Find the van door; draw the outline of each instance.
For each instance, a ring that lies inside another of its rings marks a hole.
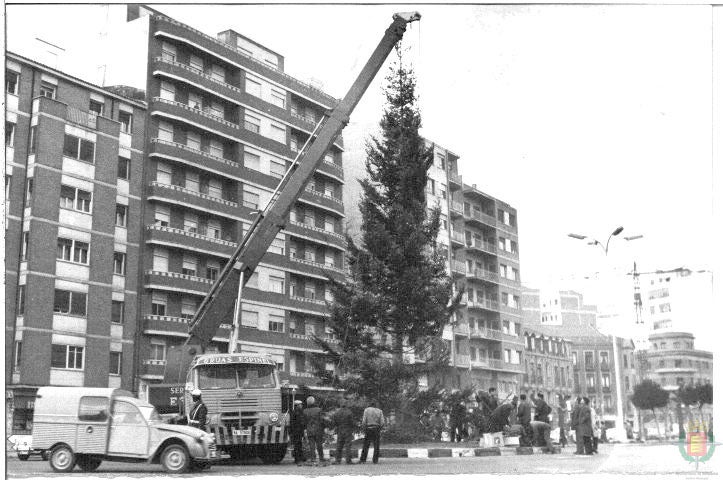
[[[120,400],[115,400],[112,407],[111,416],[110,433],[108,443],[108,455],[116,455],[146,457],[148,454],[148,447],[150,436],[150,430],[146,421],[137,407],[131,403]]]
[[[109,413],[109,398],[101,396],[81,396],[79,403],[78,418],[76,438],[77,438],[76,449],[76,453],[87,454],[106,454],[106,441],[108,433]]]

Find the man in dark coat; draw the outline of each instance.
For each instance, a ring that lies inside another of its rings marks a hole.
[[[315,398],[311,396],[306,399],[307,408],[303,411],[306,421],[306,430],[309,443],[310,459],[313,465],[317,465],[315,458],[315,450],[318,452],[319,460],[323,466],[326,465],[323,452],[324,430],[324,420],[321,409],[315,405]]]
[[[351,454],[351,444],[353,440],[353,432],[355,424],[351,410],[347,407],[347,401],[343,400],[340,408],[334,414],[332,418],[337,434],[336,459],[334,463],[341,464],[342,449],[347,463],[352,465]]]
[[[584,448],[583,438],[581,434],[580,425],[581,398],[577,397],[571,413],[571,429],[575,431],[576,450],[575,454],[583,454],[584,452],[583,448]]]
[[[434,441],[441,441],[442,433],[444,429],[445,425],[444,419],[441,415],[439,410],[436,410],[434,414],[430,420],[430,425],[432,429],[433,437]]]
[[[578,430],[583,439],[584,450],[584,454],[589,455],[593,455],[592,439],[593,435],[592,414],[590,407],[590,399],[584,396],[579,415],[579,425]]]
[[[493,411],[490,417],[489,428],[490,433],[495,433],[503,431],[505,425],[509,425],[509,418],[517,406],[517,400],[513,399],[512,403],[506,403],[499,406]]]
[[[527,400],[526,394],[520,394],[520,403],[517,409],[517,418],[522,428],[522,434],[520,438],[520,446],[531,446],[533,433],[530,423],[532,419],[531,411],[532,407],[531,401]]]
[[[551,409],[547,403],[545,402],[543,393],[538,393],[537,397],[535,404],[536,409],[535,410],[534,420],[543,422],[550,423],[549,418],[549,414],[551,413]]]
[[[453,406],[450,415],[450,424],[451,442],[462,442],[462,434],[464,426],[466,414],[465,402],[461,400]]]
[[[193,426],[202,430],[205,430],[207,422],[207,408],[203,402],[201,396],[201,391],[198,389],[193,389],[192,394],[193,406],[192,406],[189,414],[188,425]]]
[[[306,422],[302,407],[303,403],[301,400],[294,400],[294,407],[291,413],[290,426],[290,430],[293,447],[293,455],[297,466],[301,466],[306,461],[306,457],[303,450],[303,437],[306,426]]]

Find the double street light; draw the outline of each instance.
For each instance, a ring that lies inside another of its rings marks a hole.
[[[622,388],[623,388],[621,376],[620,363],[618,355],[617,337],[613,334],[612,336],[614,363],[616,382],[616,414],[617,418],[616,423],[616,437],[621,441],[626,441],[627,438],[624,427],[624,420],[622,398]],[[621,225],[611,232],[605,244],[596,239],[587,236],[569,232],[568,236],[574,239],[581,240],[589,240],[588,245],[601,246],[607,258],[610,242],[613,236],[617,236],[625,230]],[[623,238],[627,241],[635,240],[643,237],[641,235],[627,236]]]

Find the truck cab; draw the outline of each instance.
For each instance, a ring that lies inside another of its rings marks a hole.
[[[104,460],[111,461],[160,463],[168,473],[181,473],[194,468],[199,469],[207,467],[216,454],[213,436],[199,429],[187,426],[165,424],[152,404],[136,398],[129,392],[120,389],[73,387],[41,387],[37,393],[34,422],[32,433],[33,448],[49,452],[49,464],[54,471],[63,473],[71,471],[77,465],[82,471],[95,471]]]

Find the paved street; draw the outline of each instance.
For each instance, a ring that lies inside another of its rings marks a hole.
[[[676,445],[600,445],[600,454],[591,457],[574,455],[569,447],[560,455],[505,456],[422,459],[403,458],[397,459],[380,459],[378,466],[368,463],[364,465],[316,467],[296,467],[288,456],[282,464],[271,466],[252,463],[241,465],[217,465],[201,475],[210,477],[234,475],[272,475],[285,474],[315,476],[339,475],[446,474],[478,474],[482,473],[533,474],[553,474],[557,473],[578,474],[676,474],[696,475],[695,466],[682,458]],[[164,476],[162,468],[158,465],[130,464],[106,462],[91,476],[124,477],[141,478],[149,475]],[[8,478],[45,477],[61,476],[53,473],[48,464],[37,457],[22,463],[12,454],[7,461]],[[698,475],[709,475],[719,470],[721,455],[714,455],[710,461],[700,465]],[[72,476],[90,476],[76,469]]]

